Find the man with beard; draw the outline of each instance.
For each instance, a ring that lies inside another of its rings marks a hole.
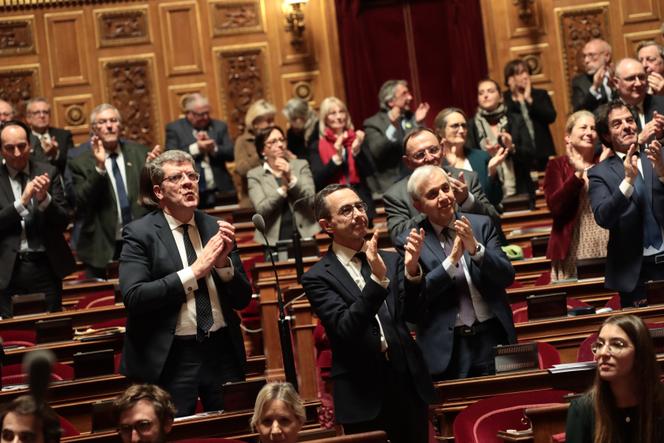
[[[376,230],[371,240],[365,241],[368,223],[367,206],[353,189],[346,185],[332,184],[320,191],[315,198],[315,212],[321,228],[332,237],[333,243],[326,255],[302,276],[302,284],[312,307],[323,323],[332,348],[335,414],[347,434],[384,429],[393,443],[423,443],[428,441],[427,406],[433,399],[433,388],[421,353],[408,331],[403,302],[405,294],[420,290],[416,282],[422,277],[416,270],[409,279],[404,279],[404,262],[395,252],[377,251],[378,234]],[[417,265],[417,258],[406,254],[405,263]]]
[[[146,164],[149,181],[141,191],[144,198],[151,197],[159,208],[124,227],[123,245],[119,268],[120,287],[127,313],[126,332],[120,369],[130,380],[158,384],[170,393],[177,408],[177,416],[193,415],[199,395],[205,411],[224,409],[223,383],[245,380],[246,359],[239,318],[235,311],[245,308],[251,299],[251,287],[245,273],[234,241],[235,229],[232,224],[217,219],[197,209],[199,201],[198,174],[195,169],[195,161],[188,153],[178,150],[170,150]]]
[[[151,151],[146,146],[120,139],[122,121],[118,109],[109,104],[101,104],[92,111],[90,118],[92,133],[91,148],[70,160],[68,166],[71,173],[76,210],[76,223],[80,225],[80,232],[76,246],[77,257],[85,264],[87,277],[106,278],[106,267],[109,262],[118,259],[121,247],[121,231],[123,226],[145,214],[146,210],[138,204],[139,181],[141,172],[147,158],[156,156],[161,149],[157,146]]]
[[[170,123],[166,127],[166,149],[179,149],[189,153],[193,156],[196,162],[197,172],[202,176],[199,182],[200,208],[214,207],[217,203],[217,192],[236,193],[231,178],[226,168],[225,162],[232,162],[234,158],[233,146],[227,124],[220,120],[210,118],[211,109],[208,99],[203,95],[196,93],[187,96],[183,101],[185,117]]]
[[[366,135],[365,144],[375,169],[374,175],[368,178],[368,184],[374,194],[382,195],[390,186],[406,174],[401,161],[403,154],[403,140],[410,131],[423,124],[429,109],[429,104],[425,102],[418,105],[417,109],[414,113],[409,109],[413,98],[405,80],[388,80],[381,87],[378,95],[380,108],[379,112],[364,121],[364,128]]]
[[[585,109],[592,112],[600,105],[614,98],[611,82],[611,47],[608,42],[601,39],[592,39],[586,43],[582,51],[585,73],[579,74],[572,79],[572,102],[574,111]]]
[[[664,279],[664,247],[662,229],[664,225],[664,166],[660,141],[654,140],[646,147],[639,142],[637,122],[627,105],[621,101],[614,101],[600,108],[597,131],[604,144],[612,148],[615,154],[588,170],[590,202],[597,224],[609,231],[605,277],[605,287],[620,292],[621,306],[626,307],[642,305],[645,301],[645,281]]]
[[[164,443],[172,427],[176,410],[170,396],[167,392],[155,385],[143,384],[137,384],[129,387],[113,402],[118,423],[118,431],[123,443]]]

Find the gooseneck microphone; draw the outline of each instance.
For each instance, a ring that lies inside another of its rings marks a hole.
[[[280,283],[273,255],[270,252],[271,246],[265,234],[265,220],[261,214],[256,213],[252,217],[252,221],[255,227],[262,235],[265,241],[276,283],[277,295],[277,305],[279,313],[279,317],[278,322],[283,363],[284,363],[284,369],[287,381],[292,384],[296,391],[299,391],[296,372],[295,365],[289,320],[286,318],[284,301],[280,286]]]

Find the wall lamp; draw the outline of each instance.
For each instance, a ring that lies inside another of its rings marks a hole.
[[[305,28],[305,24],[304,13],[301,6],[309,0],[284,0],[284,11],[287,23],[285,27],[286,32],[292,33],[291,44],[295,46],[303,45],[304,41],[303,35]]]

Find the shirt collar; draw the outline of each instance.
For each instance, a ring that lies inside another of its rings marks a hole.
[[[440,238],[442,233],[445,228],[449,228],[453,230],[454,230],[453,223],[454,225],[454,219],[452,219],[449,224],[445,227],[436,224],[430,220],[429,221],[438,237],[439,238]]]
[[[354,257],[356,253],[361,251],[366,253],[367,247],[367,242],[365,241],[359,251],[347,247],[333,241],[332,245],[332,249],[338,259],[342,265],[347,266]]]
[[[118,141],[118,144],[116,150],[112,152],[105,150],[105,155],[107,160],[113,153],[114,153],[118,155],[118,158],[123,157],[122,152],[122,145],[120,141]]]
[[[178,220],[169,214],[165,212],[163,212],[164,215],[171,231],[173,231],[180,227],[181,225],[186,224],[195,228],[196,226],[195,220],[193,214],[190,220],[185,223],[183,223]]]
[[[263,169],[267,172],[271,173],[272,175],[276,175],[274,171],[270,166],[267,161],[264,161],[263,164]]]
[[[27,177],[30,177],[30,163],[28,162],[25,168],[21,171],[19,171],[9,166],[3,158],[3,163],[4,163],[7,169],[9,174],[12,179],[16,179],[17,173],[21,172],[25,173]]]

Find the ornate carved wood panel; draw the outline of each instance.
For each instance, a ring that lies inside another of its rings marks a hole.
[[[64,122],[63,126],[75,134],[87,134],[89,125],[89,117],[93,107],[93,96],[90,94],[79,94],[81,95],[65,96],[55,98],[53,104],[53,118],[57,121]]]
[[[510,32],[512,38],[546,33],[545,32],[542,19],[542,14],[540,8],[540,2],[533,0],[502,0],[508,3],[507,12],[508,10],[507,18],[504,22]]]
[[[198,9],[196,3],[192,1],[182,2],[159,5],[161,22],[164,27],[162,34],[167,76],[200,73],[203,69],[203,64],[199,34],[199,27]]]
[[[145,5],[140,7],[103,9],[95,10],[96,23],[97,43],[97,48],[142,44],[151,42],[151,34],[148,16],[148,9]]]
[[[0,56],[18,55],[25,54],[32,54],[36,53],[36,46],[34,38],[34,16],[21,16],[19,17],[14,17],[10,20],[0,20]]]
[[[83,85],[89,84],[88,52],[86,48],[86,39],[81,37],[85,35],[84,17],[82,10],[77,12],[51,13],[45,15],[47,34],[47,42],[49,66],[51,78],[52,87],[62,86]]]
[[[208,86],[207,83],[191,83],[189,84],[182,84],[169,86],[168,89],[169,119],[174,120],[183,117],[183,108],[182,101],[186,95],[194,93],[199,93],[209,98]]]
[[[325,98],[322,93],[318,79],[320,74],[317,70],[311,72],[291,73],[282,75],[282,81],[283,95],[289,97],[295,97],[300,98],[309,102],[312,104],[321,102]]]
[[[101,64],[105,86],[104,101],[111,103],[120,111],[123,120],[124,136],[130,139],[150,146],[160,139],[161,128],[157,112],[160,109],[156,92],[157,88],[154,79],[154,55],[144,55],[130,59],[101,59]]]
[[[231,133],[235,135],[240,134],[244,129],[244,116],[251,103],[260,98],[271,100],[268,85],[269,77],[266,71],[266,59],[267,45],[253,45],[249,46],[241,46],[230,48],[213,48],[220,74],[220,91],[224,105],[224,113],[227,117]]]
[[[219,36],[249,33],[260,33],[264,32],[264,13],[260,0],[236,1],[223,1],[218,0],[209,2],[209,7],[211,30],[213,36]]]
[[[31,98],[42,94],[40,80],[39,69],[39,65],[23,65],[19,66],[12,66],[0,69],[0,98],[13,104],[16,108],[19,117],[23,117],[26,102]]]

